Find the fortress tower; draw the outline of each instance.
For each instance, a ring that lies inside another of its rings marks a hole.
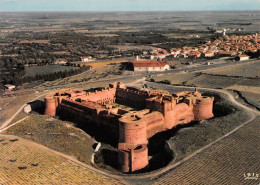
[[[119,143],[118,149],[119,148],[118,158],[122,173],[123,172],[132,172],[143,169],[144,168],[148,165],[148,150],[147,145],[144,144],[140,145],[132,145],[124,143]]]
[[[45,102],[45,113],[43,114],[50,116],[55,116],[56,114],[56,98],[53,96],[47,96],[44,98]]]
[[[199,121],[208,119],[213,117],[214,116],[212,111],[213,109],[213,104],[214,98],[210,97],[206,97],[204,96],[199,99],[196,99],[196,102],[193,109],[194,116],[194,120]]]

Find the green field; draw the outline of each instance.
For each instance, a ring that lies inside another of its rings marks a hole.
[[[28,76],[32,77],[36,75],[37,74],[39,75],[44,74],[48,74],[57,72],[62,71],[62,72],[64,71],[68,71],[73,69],[77,69],[78,67],[67,66],[57,65],[47,65],[43,66],[36,66],[25,68],[25,73],[26,71],[25,77],[30,77]]]

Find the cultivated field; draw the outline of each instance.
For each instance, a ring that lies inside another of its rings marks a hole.
[[[20,41],[20,44],[25,44],[38,43],[39,44],[40,43],[47,44],[51,41],[49,40],[24,40]]]
[[[154,77],[149,78],[152,79],[156,81],[157,82],[165,81],[166,80],[170,82],[171,84],[182,85],[183,85],[189,81],[199,75],[195,73],[180,73],[176,74],[172,74],[162,75]]]
[[[118,49],[119,50],[140,50],[144,49],[146,50],[153,49],[157,49],[157,48],[150,46],[144,45],[130,44],[126,44],[124,45],[112,45],[112,47],[114,47]]]
[[[258,141],[260,140],[260,128],[259,123],[260,119],[259,118],[254,121],[246,125],[231,135],[187,161],[181,165],[161,176],[156,179],[154,184],[225,184],[253,184],[260,184],[260,176],[256,180],[252,179],[246,180],[244,174],[250,173],[251,176],[256,174],[260,175],[260,161],[258,156],[260,156],[260,146]]]
[[[99,174],[88,169],[80,166],[48,150],[33,142],[12,136],[2,135],[1,133],[0,138],[0,150],[5,152],[1,152],[0,167],[0,184],[4,185],[25,184],[31,185],[32,184],[126,184],[116,180]]]
[[[218,68],[214,69],[210,69],[205,71],[204,72],[208,74],[219,75],[234,76],[247,77],[256,78],[260,78],[260,60],[257,61],[253,63],[248,64],[244,64],[234,65],[233,66]]]
[[[26,76],[24,77],[29,76],[33,77],[38,74],[39,75],[44,74],[48,74],[57,72],[62,71],[68,71],[73,69],[77,69],[77,67],[68,66],[56,65],[47,65],[45,66],[34,66],[25,68],[26,75],[24,75]]]
[[[110,64],[112,65],[108,65],[95,68],[74,76],[64,78],[53,81],[46,82],[37,87],[40,89],[57,88],[83,88],[88,89],[88,88],[97,87],[96,82],[94,83],[90,83],[98,80],[102,81],[106,81],[110,79],[116,78],[120,77],[118,75],[122,73],[121,68],[121,64],[116,64],[114,65]],[[102,87],[106,84],[107,86],[107,83],[103,83]],[[112,79],[111,82],[113,81]]]
[[[36,114],[31,114],[27,119],[11,127],[7,130],[3,132],[11,135],[16,135],[36,142],[46,146],[57,151],[63,152],[70,156],[72,156],[77,159],[87,164],[91,164],[90,163],[91,156],[93,152],[93,148],[92,147],[95,142],[91,137],[81,130],[74,127],[72,123],[59,120],[58,119]]]
[[[128,60],[126,59],[117,59],[112,60],[102,61],[89,62],[85,63],[87,62],[74,62],[73,64],[77,66],[91,66],[92,68],[96,68],[105,66],[111,64],[118,64],[126,62],[128,62]]]
[[[216,88],[229,88],[229,87],[234,85],[249,86],[258,87],[260,86],[259,79],[255,79],[241,78],[226,76],[213,75],[207,74],[201,74],[196,77],[192,79],[189,80],[186,84],[186,85],[203,87]]]
[[[120,35],[114,34],[95,34],[92,36],[97,37],[115,37]]]

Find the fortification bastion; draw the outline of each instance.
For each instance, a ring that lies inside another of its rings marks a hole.
[[[122,172],[133,172],[143,169],[149,165],[148,148],[147,149],[148,139],[158,133],[171,129],[180,124],[186,124],[192,121],[199,121],[208,119],[213,117],[213,105],[214,97],[210,97],[202,96],[195,88],[195,91],[186,91],[170,95],[168,91],[158,90],[146,91],[127,86],[120,82],[113,82],[106,88],[99,91],[91,92],[70,89],[60,91],[50,94],[45,97],[45,115],[52,116],[65,114],[75,116],[86,122],[85,123],[92,127],[104,128],[112,134],[118,135],[118,161]],[[117,105],[123,105],[135,108],[137,110],[128,110]]]

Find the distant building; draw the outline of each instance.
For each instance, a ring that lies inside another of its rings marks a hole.
[[[148,71],[146,72],[151,71],[165,71],[170,69],[170,67],[168,63],[164,61],[160,61],[146,60],[137,60],[139,61],[134,61],[132,62],[134,67],[134,71]]]
[[[159,49],[157,50],[153,50],[153,53],[150,57],[151,60],[161,60],[161,61],[165,59],[166,57],[170,55],[170,54],[167,50]]]
[[[189,56],[190,57],[197,58],[201,57],[201,53],[198,51],[194,51],[190,53]]]
[[[249,56],[244,54],[245,55],[239,55],[234,59],[237,61],[242,61],[249,60]]]
[[[16,86],[9,84],[7,84],[3,86],[9,91],[12,91]]]
[[[93,62],[97,60],[91,56],[87,56],[85,57],[81,57],[81,62]]]
[[[221,56],[234,56],[238,53],[234,51],[225,51],[221,50],[221,52],[220,50],[218,54]]]
[[[67,60],[61,59],[59,59],[55,61],[54,64],[62,65],[66,65],[67,64]]]
[[[213,52],[208,51],[203,53],[202,52],[202,57],[213,57],[215,53]]]

